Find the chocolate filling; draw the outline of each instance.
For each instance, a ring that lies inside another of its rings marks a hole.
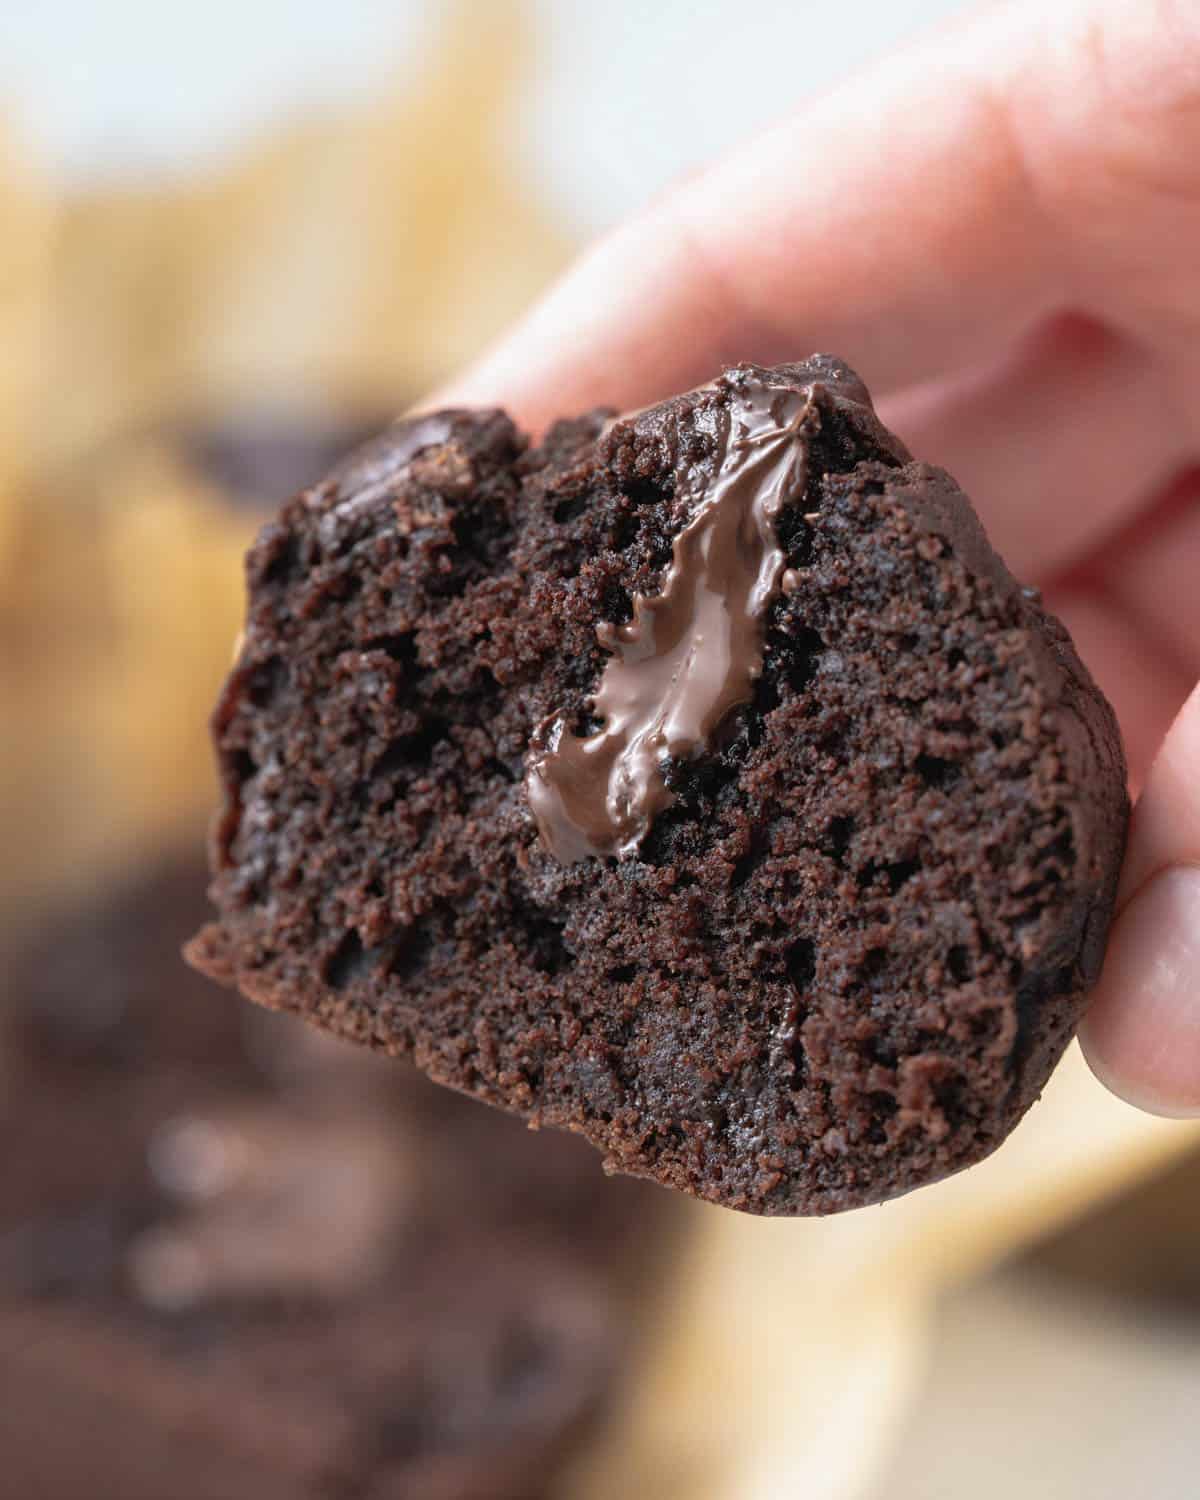
[[[784,559],[774,524],[784,502],[803,491],[806,480],[813,386],[781,390],[750,379],[727,386],[732,397],[723,417],[720,458],[691,521],[677,534],[660,594],[634,596],[632,621],[619,627],[603,621],[596,628],[598,642],[610,653],[591,706],[602,727],[586,739],[570,733],[564,712],[553,713],[537,727],[527,759],[525,790],[545,847],[563,864],[597,856],[633,856],[656,816],[674,801],[662,771],[666,759],[687,760],[705,749],[727,713],[750,700],[762,667],[765,616],[781,585]]]

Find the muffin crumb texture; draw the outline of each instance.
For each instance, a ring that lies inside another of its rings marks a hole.
[[[448,412],[397,425],[283,510],[250,553],[246,639],[214,719],[226,798],[213,839],[215,920],[190,945],[192,962],[256,1000],[418,1064],[431,1078],[543,1123],[581,1131],[609,1166],[764,1215],[826,1213],[889,1198],[976,1162],[1001,1142],[1039,1092],[1077,1024],[1101,961],[1128,816],[1123,755],[1113,716],[1060,626],[994,555],[968,501],[946,473],[916,462],[876,418],[858,378],[833,359],[774,368],[738,366],[701,389],[615,422],[602,412],[559,424],[533,449],[501,411]],[[698,741],[654,741],[647,815],[605,846],[556,850],[531,806],[530,779],[547,744],[600,743],[616,722],[605,671],[676,580],[682,548],[726,476],[748,404],[765,394],[795,430],[774,436],[769,543],[753,671]]]

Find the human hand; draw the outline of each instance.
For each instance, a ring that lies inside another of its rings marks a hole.
[[[1138,800],[1106,966],[1082,1035],[1094,1071],[1121,1096],[1159,1113],[1200,1114],[1200,530],[1200,0],[1020,0],[988,7],[884,60],[694,177],[594,249],[511,336],[443,396],[450,403],[502,403],[535,429],[557,414],[598,405],[633,408],[699,382],[739,358],[773,363],[825,349],[849,359],[877,393],[882,414],[916,453],[949,467],[976,502],[995,544],[1022,580],[1040,584],[1120,715]]]

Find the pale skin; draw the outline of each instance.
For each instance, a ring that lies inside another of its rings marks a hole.
[[[1106,964],[1081,1037],[1096,1074],[1124,1099],[1161,1114],[1200,1115],[1200,198],[1200,0],[1018,0],[988,6],[892,55],[697,174],[595,247],[502,343],[438,398],[449,403],[505,405],[535,431],[556,415],[600,405],[633,408],[700,382],[740,358],[773,363],[821,350],[842,355],[864,375],[885,418],[919,456],[949,468],[972,496],[995,544],[1020,578],[1041,586],[1120,716],[1137,803]]]

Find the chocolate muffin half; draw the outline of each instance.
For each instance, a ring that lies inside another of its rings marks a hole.
[[[579,1130],[604,1152],[607,1164],[739,1209],[772,1214],[832,1212],[896,1195],[979,1160],[1003,1139],[1038,1093],[1071,1035],[1101,961],[1127,821],[1123,755],[1113,716],[1057,622],[1007,572],[950,476],[916,462],[877,419],[856,376],[821,356],[776,370],[739,365],[705,387],[618,421],[599,414],[560,424],[533,450],[501,411],[450,411],[400,424],[282,511],[251,552],[245,642],[214,719],[226,795],[213,840],[217,920],[191,944],[192,962],[261,1002],[414,1061],[433,1078],[544,1123]]]

